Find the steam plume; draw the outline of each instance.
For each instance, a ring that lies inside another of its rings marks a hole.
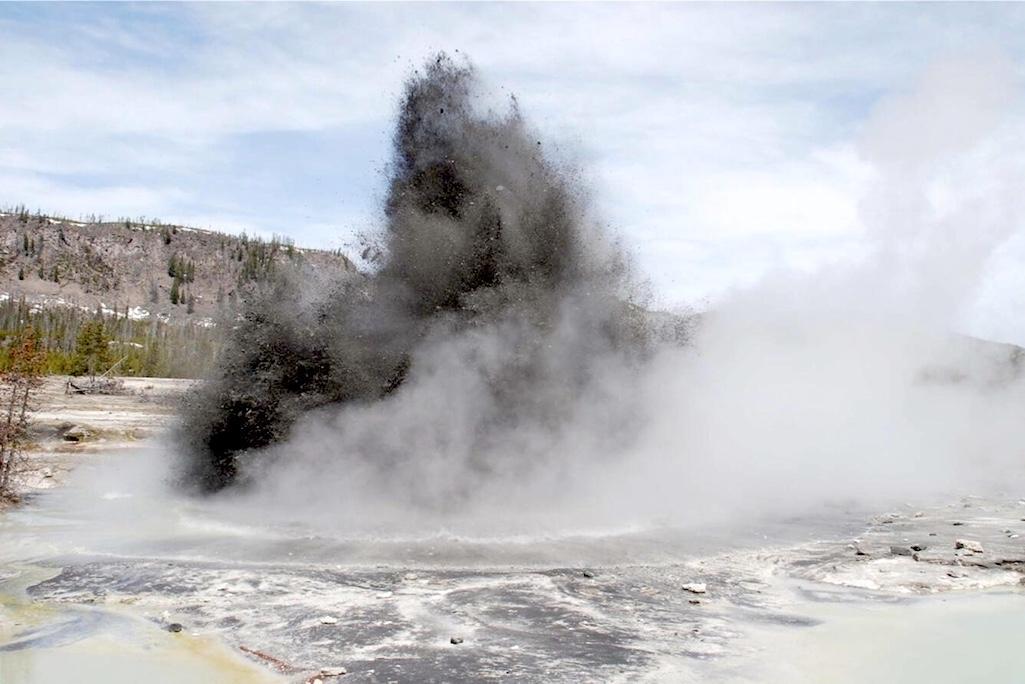
[[[441,57],[409,80],[399,119],[377,269],[371,276],[311,285],[285,282],[250,306],[232,339],[217,377],[200,391],[184,422],[192,481],[209,490],[248,482],[238,511],[282,514],[346,533],[545,533],[701,522],[808,510],[827,502],[873,505],[1020,485],[1024,384],[1021,349],[953,335],[994,252],[1021,227],[1022,132],[1012,119],[1018,84],[987,63],[934,70],[917,91],[882,104],[869,122],[862,153],[876,176],[862,208],[869,248],[863,260],[809,274],[780,274],[730,296],[705,315],[686,346],[660,342],[681,337],[675,318],[659,333],[656,318],[634,305],[634,283],[623,255],[595,224],[573,171],[547,157],[514,105],[503,115],[478,109],[474,73]],[[936,135],[923,122],[937,122],[959,135]]]
[[[230,486],[261,457],[290,458],[286,451],[265,449],[299,433],[296,422],[315,409],[367,406],[389,397],[389,412],[443,367],[450,378],[463,377],[458,396],[418,396],[417,402],[452,402],[451,414],[442,422],[413,423],[423,438],[482,477],[509,468],[525,467],[552,444],[521,444],[524,435],[553,437],[594,386],[597,367],[606,356],[628,363],[643,356],[650,339],[641,310],[628,302],[631,286],[625,258],[589,218],[585,198],[571,171],[548,158],[513,102],[506,114],[478,110],[474,70],[441,55],[408,80],[394,136],[394,153],[376,274],[310,286],[288,278],[250,302],[225,348],[216,374],[190,401],[180,435],[188,457],[187,480],[208,491]],[[335,425],[331,458],[351,459],[383,473],[410,468],[409,441],[388,439],[403,424],[385,417],[370,433],[365,426]],[[433,505],[449,500],[463,488],[441,486],[419,491]]]

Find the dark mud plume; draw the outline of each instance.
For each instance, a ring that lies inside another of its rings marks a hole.
[[[475,70],[441,55],[408,80],[398,116],[382,232],[368,251],[376,266],[370,275],[343,275],[333,282],[310,282],[307,278],[288,276],[251,298],[227,341],[214,374],[188,401],[178,436],[186,456],[183,481],[200,490],[213,491],[260,476],[266,462],[306,458],[313,446],[267,448],[302,437],[314,415],[331,435],[316,442],[317,458],[353,460],[385,480],[396,476],[423,452],[415,440],[384,440],[381,435],[392,431],[434,435],[435,451],[455,452],[455,473],[441,486],[423,495],[426,503],[451,502],[477,480],[530,468],[551,457],[552,436],[580,409],[580,397],[589,394],[609,359],[620,369],[643,361],[652,341],[642,308],[630,302],[634,294],[627,261],[590,215],[587,199],[572,168],[548,157],[514,102],[502,113],[480,108]],[[402,411],[379,425],[360,418],[334,419],[333,415],[394,400],[416,386],[418,400],[451,405],[451,411]],[[472,379],[458,388],[446,387],[440,378],[467,372]],[[602,422],[622,428],[631,423],[628,415]]]

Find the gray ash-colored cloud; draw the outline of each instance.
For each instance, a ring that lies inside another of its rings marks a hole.
[[[263,462],[305,458],[309,448],[267,448],[328,429],[316,451],[362,464],[386,478],[416,458],[456,458],[445,485],[413,488],[426,505],[448,505],[476,480],[508,473],[548,458],[561,426],[579,412],[585,396],[599,402],[609,363],[619,370],[644,360],[652,337],[644,310],[631,302],[633,289],[627,260],[590,214],[587,198],[572,167],[551,159],[513,101],[504,113],[482,108],[474,69],[440,55],[408,79],[397,122],[383,230],[369,252],[376,253],[374,272],[326,283],[288,277],[250,301],[226,345],[215,373],[190,399],[178,437],[186,456],[185,481],[202,490],[215,491],[254,476]],[[405,393],[433,406],[425,412],[386,408],[384,421],[328,420],[325,416],[396,400]],[[630,423],[626,415],[602,421],[618,428]],[[414,435],[409,439],[381,439],[381,433]],[[419,439],[436,441],[426,449]],[[460,382],[444,383],[465,373]]]

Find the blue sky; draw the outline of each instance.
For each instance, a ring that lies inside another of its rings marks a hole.
[[[491,88],[496,104],[513,92],[552,150],[584,167],[599,217],[613,226],[651,280],[654,297],[662,305],[701,304],[776,267],[811,269],[856,254],[870,232],[864,209],[879,159],[865,152],[866,131],[903,93],[912,92],[936,64],[951,60],[1001,64],[1012,82],[1020,76],[1025,52],[1025,6],[985,4],[587,5],[533,4],[4,4],[0,8],[0,202],[73,215],[144,216],[227,230],[285,234],[309,246],[345,247],[356,233],[377,226],[392,120],[405,75],[438,49],[469,55]],[[1007,269],[1016,266],[1013,245],[1000,253]]]

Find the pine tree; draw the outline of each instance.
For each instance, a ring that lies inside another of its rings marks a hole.
[[[23,280],[25,279],[25,275],[24,268],[20,266],[18,273],[18,278],[19,280]]]
[[[74,354],[72,358],[71,375],[80,375],[87,374],[94,375],[105,371],[110,364],[109,344],[110,340],[105,330],[102,320],[92,320],[82,325],[76,337]]]
[[[161,352],[158,338],[154,337],[153,339],[148,340],[145,351],[145,355],[142,364],[142,373],[147,376],[152,377],[159,376],[165,373],[161,363]]]
[[[175,276],[170,292],[170,300],[173,305],[178,305],[180,298],[180,282],[179,277]]]

